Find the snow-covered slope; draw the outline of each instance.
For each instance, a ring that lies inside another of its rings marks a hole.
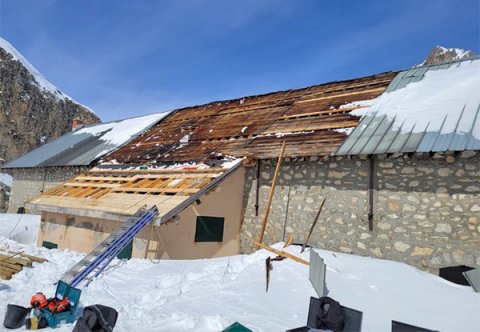
[[[309,299],[315,293],[308,279],[308,267],[288,259],[273,264],[269,293],[265,293],[265,258],[271,254],[263,249],[253,254],[212,259],[176,261],[172,260],[156,261],[133,259],[125,262],[115,261],[105,276],[96,280],[82,293],[81,306],[99,303],[113,307],[120,311],[116,331],[140,332],[167,331],[220,331],[237,320],[254,331],[284,331],[288,328],[299,327],[306,323]],[[480,325],[480,295],[468,287],[456,285],[402,263],[317,250],[324,259],[328,267],[326,279],[329,296],[339,300],[343,305],[363,311],[363,331],[390,331],[391,319],[441,331],[476,331]],[[21,244],[11,241],[3,241],[14,249],[45,257],[49,261],[24,270],[9,281],[0,281],[0,317],[3,317],[6,303],[13,303],[26,306],[32,294],[41,290],[49,296],[54,294],[54,284],[66,270],[70,266],[82,258],[82,254],[70,251],[49,250]],[[308,250],[301,256],[298,247],[293,246],[286,249],[306,259],[310,258]],[[61,326],[57,331],[71,331],[72,325]]]
[[[9,42],[2,38],[0,38],[0,47],[12,55],[13,59],[20,61],[27,70],[31,73],[35,80],[35,84],[37,84],[37,86],[45,91],[49,92],[57,98],[61,100],[69,99],[78,104],[75,100],[61,91],[44,77],[21,53],[12,46]],[[92,112],[94,112],[91,109],[83,105],[82,106]]]

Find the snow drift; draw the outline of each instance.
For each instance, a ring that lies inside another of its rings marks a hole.
[[[308,280],[308,267],[287,259],[274,264],[269,293],[265,293],[265,258],[271,254],[263,249],[253,254],[212,259],[176,261],[172,260],[156,261],[134,259],[127,261],[115,261],[103,277],[94,281],[89,288],[82,290],[81,307],[98,303],[114,307],[120,313],[116,331],[220,331],[237,320],[254,331],[279,331],[304,325],[307,317],[309,300],[315,293]],[[478,310],[480,303],[480,294],[476,293],[469,287],[455,285],[437,277],[401,263],[337,253],[323,250],[315,250],[324,258],[328,268],[326,279],[329,295],[349,307],[363,311],[363,331],[390,331],[391,319],[443,331],[475,331],[480,325]],[[40,290],[51,296],[59,277],[73,264],[82,258],[83,254],[70,251],[48,250],[7,240],[2,244],[8,244],[12,250],[22,250],[28,253],[47,258],[48,262],[24,269],[11,280],[0,282],[0,318],[4,315],[6,303],[13,303],[26,306],[32,294]],[[300,256],[300,248],[293,246],[287,250],[308,260],[308,250]],[[73,325],[64,325],[57,331],[71,331]]]

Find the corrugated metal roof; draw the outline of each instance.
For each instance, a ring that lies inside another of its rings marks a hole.
[[[105,123],[86,126],[78,130],[67,133],[60,137],[50,142],[39,147],[15,160],[9,162],[2,166],[2,168],[24,168],[54,166],[85,166],[90,164],[101,157],[127,143],[151,127],[168,113],[159,113],[156,114]]]
[[[448,64],[426,66],[414,68],[400,72],[391,82],[384,93],[367,109],[359,125],[354,129],[334,155],[374,154],[404,152],[436,152],[447,151],[480,150],[480,99],[478,91],[480,84],[480,57],[472,59],[456,61]]]

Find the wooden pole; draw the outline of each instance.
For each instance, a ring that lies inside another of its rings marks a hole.
[[[294,237],[293,233],[290,233],[286,242],[285,242],[283,247],[285,248],[289,246],[290,246],[294,239]]]
[[[375,156],[370,154],[369,159],[370,157],[369,178],[368,199],[369,208],[368,217],[368,223],[369,231],[373,231],[374,215],[374,205],[375,183]]]
[[[259,236],[258,242],[261,243],[263,242],[263,237],[265,232],[267,220],[268,218],[271,205],[277,180],[278,175],[282,161],[285,149],[286,143],[286,141],[283,141],[277,164],[272,182],[272,183],[268,200],[265,213],[263,218],[261,230]]]
[[[301,253],[303,253],[308,242],[310,238],[314,228],[318,220],[324,205],[325,201],[326,201],[326,197],[325,197],[316,215],[309,232],[307,238],[305,242],[302,246]]]
[[[310,262],[309,262],[298,257],[294,255],[284,251],[280,250],[278,250],[267,245],[266,244],[255,241],[253,242],[259,247],[263,248],[272,252],[280,256],[286,257],[298,262],[306,265],[310,265]]]

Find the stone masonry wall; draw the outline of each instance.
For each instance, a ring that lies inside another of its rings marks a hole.
[[[8,203],[10,194],[10,187],[7,186],[1,182],[0,183],[0,213],[5,213],[8,207]]]
[[[8,213],[16,213],[19,207],[25,207],[25,202],[31,198],[54,187],[63,182],[87,170],[91,167],[75,166],[69,167],[42,167],[34,168],[12,169],[8,170],[8,173],[13,176],[13,181],[8,206]],[[35,213],[35,211],[27,211],[28,212]]]
[[[368,231],[368,192],[370,161],[365,157],[341,157],[324,159],[294,160],[283,160],[264,239],[267,244],[285,240],[290,232],[294,234],[296,243],[303,243],[323,198],[328,197],[309,243],[313,246],[330,250],[401,261],[432,272],[441,267],[463,264],[473,266],[480,266],[480,154],[468,151],[456,155],[452,153],[431,155],[425,154],[388,156],[375,156],[374,207],[374,222],[373,231]],[[259,200],[259,217],[255,216],[256,168],[248,168],[246,175],[241,252],[250,252],[255,248],[247,238],[257,238],[266,205],[276,162],[261,161]]]

